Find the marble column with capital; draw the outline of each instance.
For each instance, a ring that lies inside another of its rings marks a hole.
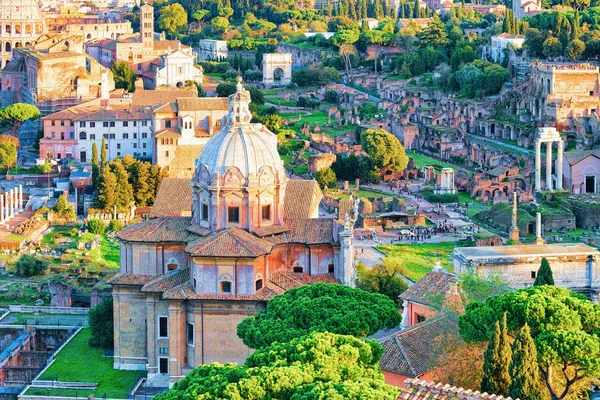
[[[547,142],[546,145],[547,148],[546,153],[546,190],[551,191],[553,191],[552,178],[552,142]]]
[[[535,144],[535,191],[538,191],[537,192],[541,191],[541,141],[537,140]]]
[[[558,190],[562,190],[563,188],[563,141],[561,140],[559,141],[558,142],[558,150],[556,164],[556,174],[557,180],[556,189]]]

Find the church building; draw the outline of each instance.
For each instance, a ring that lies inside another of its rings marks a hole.
[[[237,90],[228,100],[229,109],[221,130],[207,141],[198,158],[190,190],[173,190],[176,186],[170,182],[171,198],[186,197],[182,203],[191,202],[191,215],[173,213],[128,227],[120,233],[121,252],[120,273],[110,280],[113,287],[115,348],[114,365],[117,369],[147,370],[149,378],[163,377],[174,383],[200,364],[233,362],[242,363],[251,352],[236,335],[236,327],[244,319],[263,309],[272,297],[292,288],[317,282],[337,282],[351,286],[355,277],[353,235],[356,207],[347,215],[341,225],[332,219],[316,218],[321,195],[315,181],[288,179],[277,149],[276,136],[261,124],[251,123],[250,95],[239,79]]]

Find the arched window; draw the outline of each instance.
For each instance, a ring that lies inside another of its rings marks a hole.
[[[10,42],[6,42],[5,47],[5,52],[10,53],[12,50],[11,44]]]
[[[87,138],[87,133],[85,132],[80,132],[79,135],[79,139],[82,140],[86,140]]]
[[[171,258],[167,261],[166,268],[167,266],[167,271],[174,271],[178,269],[179,267],[179,263],[176,259],[172,258]]]
[[[256,275],[255,284],[255,291],[257,291],[263,288],[264,282],[262,274],[260,274],[260,273]]]
[[[228,274],[223,274],[219,279],[219,290],[221,294],[232,294],[233,292],[233,281],[232,277]]]

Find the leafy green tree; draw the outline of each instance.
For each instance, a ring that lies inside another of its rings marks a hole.
[[[539,268],[534,282],[534,286],[549,285],[554,285],[553,273],[547,258],[543,257],[541,263],[540,268]]]
[[[394,171],[399,172],[404,170],[408,163],[408,158],[402,145],[397,138],[388,132],[382,129],[368,129],[363,133],[361,142],[362,148],[369,156],[375,168],[379,170],[389,168]]]
[[[563,47],[559,39],[552,36],[549,36],[543,43],[543,53],[546,58],[555,58],[561,56]]]
[[[123,222],[119,220],[114,219],[110,221],[108,227],[109,231],[113,232],[117,232],[121,231],[124,227],[124,226]]]
[[[275,297],[268,303],[266,311],[260,311],[252,317],[247,318],[238,325],[237,334],[247,346],[257,349],[268,346],[276,341],[286,342],[313,331],[318,332],[328,331],[333,333],[346,334],[362,338],[370,335],[384,328],[395,328],[401,321],[401,316],[394,302],[383,295],[341,285],[317,283],[289,290]]]
[[[44,259],[35,257],[31,255],[23,254],[25,255],[21,255],[15,264],[15,272],[20,275],[27,276],[32,276],[44,274],[48,269],[50,264],[49,261]]]
[[[174,3],[161,8],[158,21],[159,28],[167,32],[172,36],[173,36],[187,26],[188,17],[186,12],[184,8],[178,3]]]
[[[76,215],[73,206],[67,200],[66,196],[63,193],[59,198],[55,207],[54,206],[54,210],[57,214],[63,218],[70,219],[75,219]]]
[[[101,235],[105,232],[106,228],[105,224],[102,220],[95,218],[87,221],[87,227],[88,231],[94,234]]]
[[[512,358],[509,370],[511,381],[507,395],[515,399],[541,400],[540,383],[541,383],[537,361],[537,353],[533,339],[531,336],[529,327],[526,323],[521,329],[515,338],[512,348]]]
[[[392,258],[386,257],[383,262],[374,266],[369,270],[364,267],[360,268],[358,272],[357,288],[372,292],[383,294],[399,306],[403,303],[399,296],[408,289],[408,285],[405,281],[401,274],[402,268],[401,263],[397,262]]]
[[[584,53],[585,49],[585,44],[582,40],[578,39],[573,39],[575,40],[570,41],[566,47],[565,50],[565,56],[572,60],[572,61],[578,58]]]
[[[134,197],[136,205],[142,207],[151,205],[152,194],[153,188],[150,187],[150,171],[151,167],[150,163],[146,162],[137,161],[131,170],[133,170],[130,174]]]
[[[126,90],[128,92],[133,93],[135,90],[135,81],[137,80],[137,76],[135,72],[127,61],[115,61],[111,67],[115,83],[115,87]]]
[[[112,349],[114,345],[113,305],[113,301],[111,297],[105,299],[89,311],[89,318],[90,334],[89,345],[95,347],[100,347],[106,349]]]
[[[480,391],[507,396],[511,380],[509,372],[509,368],[512,356],[510,343],[508,337],[506,318],[506,313],[502,320],[502,325],[496,320],[495,329],[484,355],[483,374]]]
[[[0,169],[6,170],[10,168],[16,164],[17,160],[17,147],[14,142],[8,141],[0,141]]]
[[[101,171],[107,163],[108,162],[106,150],[107,149],[106,138],[103,136],[101,144],[101,149],[100,166]]]
[[[275,399],[342,399],[357,400],[362,399],[395,400],[399,393],[399,389],[385,384],[377,363],[382,353],[382,347],[374,341],[363,341],[350,336],[345,336],[328,333],[311,332],[308,336],[294,339],[288,343],[276,343],[262,350],[255,351],[246,361],[244,367],[233,364],[222,364],[203,365],[195,369],[165,393],[156,397],[157,400],[202,399],[239,399],[252,400]]]
[[[339,54],[344,58],[346,74],[350,73],[351,66],[350,59],[350,55],[354,53],[354,48],[353,44],[358,41],[359,37],[358,31],[351,30],[339,30],[331,39],[332,43],[339,48]]]
[[[210,13],[210,11],[205,9],[201,9],[193,12],[191,16],[192,18],[193,19],[199,23],[201,23],[206,16]]]
[[[99,176],[97,194],[95,201],[95,206],[102,210],[112,210],[117,201],[117,178],[106,164],[101,170]]]
[[[261,117],[261,121],[266,128],[272,132],[276,134],[282,130],[284,126],[283,118],[278,114],[267,114]]]
[[[321,188],[330,187],[334,187],[337,179],[335,172],[329,167],[320,170],[315,173],[315,180],[320,184]]]
[[[337,91],[329,89],[327,89],[324,96],[324,100],[329,103],[333,103],[336,104],[338,103],[338,95]]]
[[[600,329],[600,305],[592,302],[583,296],[555,286],[546,285],[527,288],[487,299],[484,303],[474,302],[467,305],[465,312],[459,319],[460,336],[469,341],[484,341],[491,336],[490,328],[506,313],[508,330],[513,334],[527,323],[530,328],[537,352],[538,365],[542,379],[545,385],[545,393],[553,400],[565,399],[577,395],[582,388],[588,387],[592,379],[600,373],[600,339],[596,334]]]
[[[544,55],[543,50],[543,44],[546,39],[545,35],[541,33],[539,29],[531,28],[526,31],[525,37],[525,46],[530,50],[532,57],[541,57]]]
[[[211,26],[215,29],[222,32],[226,30],[229,26],[229,22],[227,18],[223,17],[215,17],[217,18],[213,18],[211,22]]]
[[[128,209],[134,201],[133,188],[130,182],[129,174],[123,165],[120,159],[116,159],[111,162],[111,169],[115,176],[117,182],[116,189],[116,204],[118,209]]]
[[[425,48],[429,47],[438,48],[446,46],[449,43],[446,30],[444,25],[442,21],[436,16],[434,16],[433,20],[428,24],[417,34],[418,40],[417,44],[421,48]]]
[[[98,182],[98,178],[100,170],[98,157],[98,153],[97,144],[94,142],[92,145],[92,154],[91,158],[92,168],[92,186],[93,184],[94,189],[97,189]]]
[[[27,121],[34,121],[40,117],[40,111],[36,106],[24,103],[17,103],[0,108],[0,122],[3,126],[7,126],[11,127],[10,134],[16,138],[19,128]]]

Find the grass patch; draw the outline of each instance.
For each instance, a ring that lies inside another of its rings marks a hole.
[[[99,399],[106,393],[107,398],[127,398],[128,392],[138,379],[140,375],[140,371],[126,371],[113,369],[113,359],[109,357],[104,357],[104,349],[89,347],[90,329],[83,328],[57,355],[55,361],[39,379],[44,380],[54,380],[58,377],[58,381],[69,382],[80,382],[97,383],[96,390],[77,390],[77,395],[84,398],[92,394]],[[61,389],[31,388],[25,395],[39,395],[64,396],[75,397],[76,391],[71,389]]]
[[[427,243],[419,244],[397,244],[376,246],[376,249],[380,251],[389,257],[396,257],[402,260],[404,268],[404,275],[413,282],[417,281],[433,268],[435,262],[439,261],[443,267],[453,272],[453,264],[450,256],[455,247],[463,247],[472,245],[471,241],[463,241],[453,242]]]
[[[412,152],[407,152],[407,156],[413,159],[417,167],[421,168],[425,166],[432,166],[439,171],[443,168],[452,168],[456,170],[462,170],[468,172],[467,170],[458,166],[452,165],[434,158],[418,153]]]

